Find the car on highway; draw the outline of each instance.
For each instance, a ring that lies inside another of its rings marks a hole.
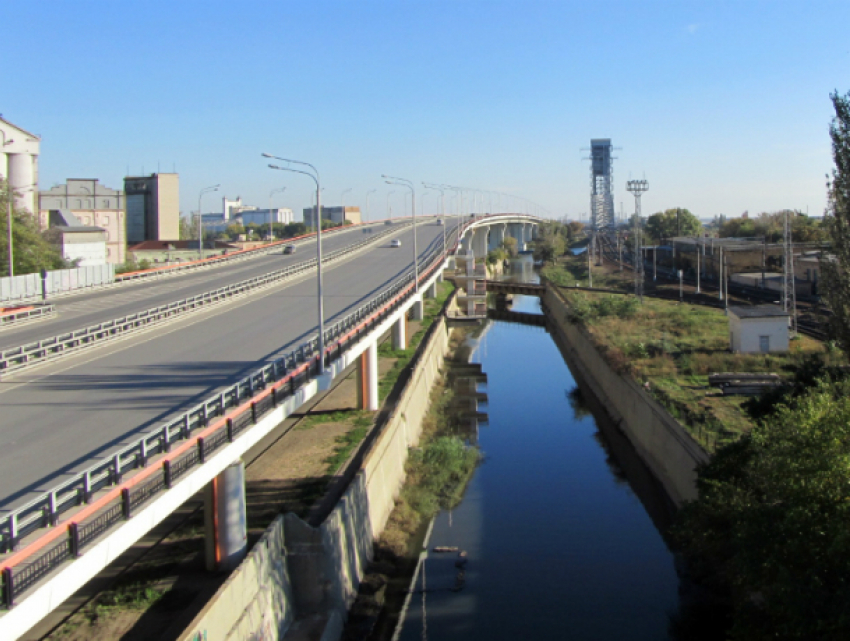
[[[443,219],[437,219],[436,224],[441,226],[445,224],[444,223]]]
[[[401,246],[401,241],[398,239],[393,239],[390,244],[391,249],[392,248],[400,248]]]
[[[295,250],[297,249],[295,245],[290,244],[285,246],[283,252],[285,254],[293,254],[297,251]]]

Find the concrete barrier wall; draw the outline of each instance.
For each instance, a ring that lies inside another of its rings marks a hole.
[[[430,405],[430,390],[439,376],[449,344],[449,332],[444,319],[439,318],[394,411],[366,454],[361,468],[327,519],[317,528],[312,527],[294,514],[287,514],[285,520],[289,567],[296,607],[299,616],[320,615],[330,617],[335,613],[344,621],[357,593],[361,579],[372,556],[374,541],[383,531],[405,479],[405,465],[410,447],[418,444],[423,422]]]
[[[291,589],[284,545],[284,516],[276,518],[244,560],[218,591],[216,595],[199,614],[181,638],[187,641],[232,641],[246,639],[281,639],[294,620]]]
[[[322,641],[338,640],[349,608],[356,596],[361,579],[372,556],[374,539],[383,531],[405,478],[405,465],[410,447],[418,443],[424,418],[429,408],[430,389],[440,376],[449,343],[449,330],[443,317],[435,323],[396,408],[363,457],[363,463],[331,513],[319,527],[313,527],[292,513],[278,517],[249,555],[180,637],[185,641],[210,641],[244,639],[280,639],[296,618],[317,617],[324,619]]]
[[[568,320],[568,304],[552,286],[548,286],[543,302],[558,344],[570,365],[578,369],[578,373],[606,407],[609,413],[662,484],[670,497],[677,506],[697,497],[696,482],[696,467],[709,460],[709,456],[701,447],[668,412],[633,380],[616,372],[611,368],[583,330]]]

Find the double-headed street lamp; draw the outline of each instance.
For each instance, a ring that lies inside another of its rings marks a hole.
[[[309,167],[312,171],[305,171],[271,164],[267,165],[273,169],[306,175],[315,181],[316,187],[317,244],[317,269],[318,311],[318,329],[319,371],[320,376],[325,373],[324,356],[324,326],[323,293],[322,248],[321,238],[322,234],[321,215],[321,191],[319,171],[310,163],[278,157],[267,153],[261,153],[264,157]]]
[[[202,196],[206,193],[218,191],[220,184],[219,184],[201,189],[199,196],[198,219],[199,249],[199,259],[203,259],[203,224],[201,204]]]
[[[270,241],[274,241],[273,226],[272,201],[272,196],[276,193],[281,193],[285,191],[287,187],[282,187],[271,190],[269,196],[269,237]]]
[[[445,253],[447,249],[446,228],[444,198],[445,187],[437,185],[422,182],[423,187],[437,191],[439,191],[441,196],[440,203],[440,208],[443,227],[443,252]]]
[[[387,184],[393,184],[405,187],[410,190],[412,201],[413,240],[414,271],[415,279],[415,291],[418,296],[419,290],[418,254],[416,226],[415,195],[415,190],[412,181],[406,179],[394,177],[386,175],[381,175]]]

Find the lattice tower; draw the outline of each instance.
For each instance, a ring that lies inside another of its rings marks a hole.
[[[610,139],[592,139],[590,151],[590,173],[591,185],[590,220],[591,228],[596,231],[616,228],[616,213],[614,208],[613,187],[613,160],[617,158],[613,156],[613,147]]]
[[[784,249],[783,272],[783,310],[792,316],[792,331],[796,333],[796,293],[794,271],[792,228],[791,218],[794,213],[786,209],[784,217]]]

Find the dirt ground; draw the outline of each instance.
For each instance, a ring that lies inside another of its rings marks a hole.
[[[98,580],[94,581],[24,638],[75,641],[98,639],[134,641],[177,638],[228,577],[224,573],[208,573],[204,566],[203,497],[195,496],[165,525],[122,557]],[[246,458],[246,497],[250,546],[254,543],[278,513],[291,511],[304,515],[322,495],[333,477],[328,470],[328,460],[340,446],[339,439],[356,427],[354,423],[335,413],[357,409],[356,373],[352,372],[301,412],[288,418],[276,433],[273,441],[259,444]],[[381,357],[379,361],[379,377],[395,365],[395,359]],[[409,337],[418,330],[418,323],[409,322]],[[378,412],[358,413],[374,419]],[[323,423],[323,415],[332,419]]]

